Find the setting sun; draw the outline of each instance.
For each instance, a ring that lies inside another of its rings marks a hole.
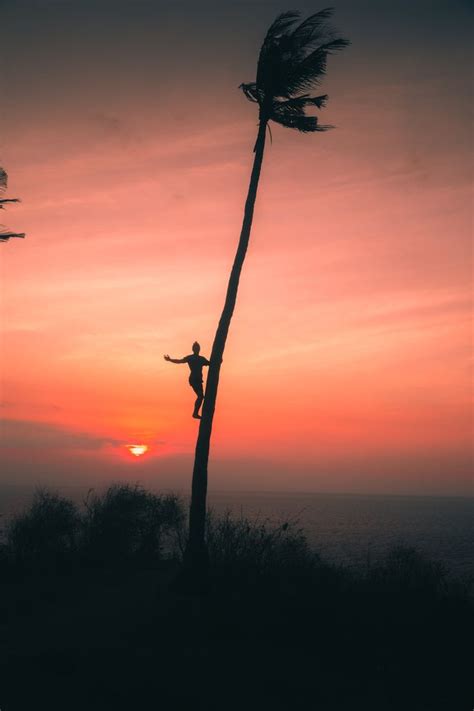
[[[148,446],[144,445],[127,445],[127,447],[131,454],[132,454],[137,457],[138,457],[144,454],[148,451]]]

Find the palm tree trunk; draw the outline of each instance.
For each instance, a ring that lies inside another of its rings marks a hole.
[[[206,573],[208,565],[208,557],[205,539],[206,507],[209,450],[219,379],[221,364],[229,328],[236,301],[240,276],[247,250],[250,235],[256,197],[264,150],[267,121],[261,118],[256,143],[254,148],[255,156],[249,186],[240,238],[229,281],[224,306],[215,337],[211,354],[201,421],[196,445],[192,484],[192,493],[189,524],[189,536],[185,559],[185,566],[193,569],[198,573]]]

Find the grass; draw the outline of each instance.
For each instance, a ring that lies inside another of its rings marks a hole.
[[[436,563],[409,548],[396,548],[380,563],[357,573],[324,561],[309,547],[303,532],[294,521],[275,526],[270,522],[209,514],[207,529],[211,566],[211,588],[206,596],[179,595],[172,583],[177,573],[186,532],[184,506],[175,496],[157,496],[139,487],[119,485],[100,495],[89,495],[82,510],[52,492],[38,491],[31,507],[12,522],[0,555],[0,708],[4,711],[35,708],[62,709],[257,709],[386,710],[471,709],[468,647],[474,631],[472,601],[467,588]]]

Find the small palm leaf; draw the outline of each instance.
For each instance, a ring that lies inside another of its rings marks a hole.
[[[250,83],[243,83],[238,87],[242,89],[248,100],[257,103],[259,102],[259,97],[257,91],[256,82]]]
[[[15,233],[7,230],[0,225],[0,242],[5,242],[12,238],[25,238],[25,233]],[[8,183],[8,177],[6,171],[0,166],[0,193],[5,191]],[[5,205],[11,203],[16,203],[20,201],[18,199],[8,198],[0,198],[0,209],[4,209]]]
[[[288,116],[283,116],[273,119],[285,127],[292,128],[304,133],[329,130],[333,127],[329,125],[319,125],[317,117],[301,115],[303,116],[287,115]]]
[[[0,230],[0,242],[5,242],[9,240],[11,238],[25,238],[25,233],[17,233],[9,232],[4,230]]]
[[[289,99],[286,101],[279,101],[275,104],[282,107],[287,107],[297,109],[303,109],[307,106],[313,105],[319,108],[324,107],[328,98],[327,94],[316,97],[310,97],[308,94]]]
[[[17,203],[21,201],[19,199],[15,199],[9,198],[11,199],[6,199],[2,198],[1,200],[0,198],[0,209],[3,209],[5,204],[12,203]]]

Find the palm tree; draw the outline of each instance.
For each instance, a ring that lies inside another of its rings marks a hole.
[[[5,242],[12,238],[24,238],[26,233],[16,233],[3,229],[0,224],[0,242]],[[0,195],[6,189],[8,181],[8,177],[6,172],[0,165]],[[3,209],[6,204],[19,202],[19,200],[11,198],[8,199],[4,198],[0,198],[0,209]]]
[[[236,301],[240,276],[248,245],[264,150],[267,127],[270,121],[304,132],[324,131],[332,127],[320,124],[317,117],[306,113],[307,108],[321,109],[326,103],[327,95],[313,97],[306,92],[320,83],[326,72],[327,56],[349,46],[349,41],[339,36],[328,22],[333,13],[333,9],[324,9],[299,23],[300,16],[299,12],[286,12],[277,17],[269,29],[260,51],[255,82],[245,83],[240,86],[248,100],[258,104],[259,114],[258,134],[254,149],[255,153],[239,242],[228,285],[224,306],[213,343],[201,421],[197,440],[193,473],[188,542],[185,559],[185,569],[201,575],[207,568],[208,560],[205,539],[207,472],[212,426],[215,409],[221,365],[228,332]]]

